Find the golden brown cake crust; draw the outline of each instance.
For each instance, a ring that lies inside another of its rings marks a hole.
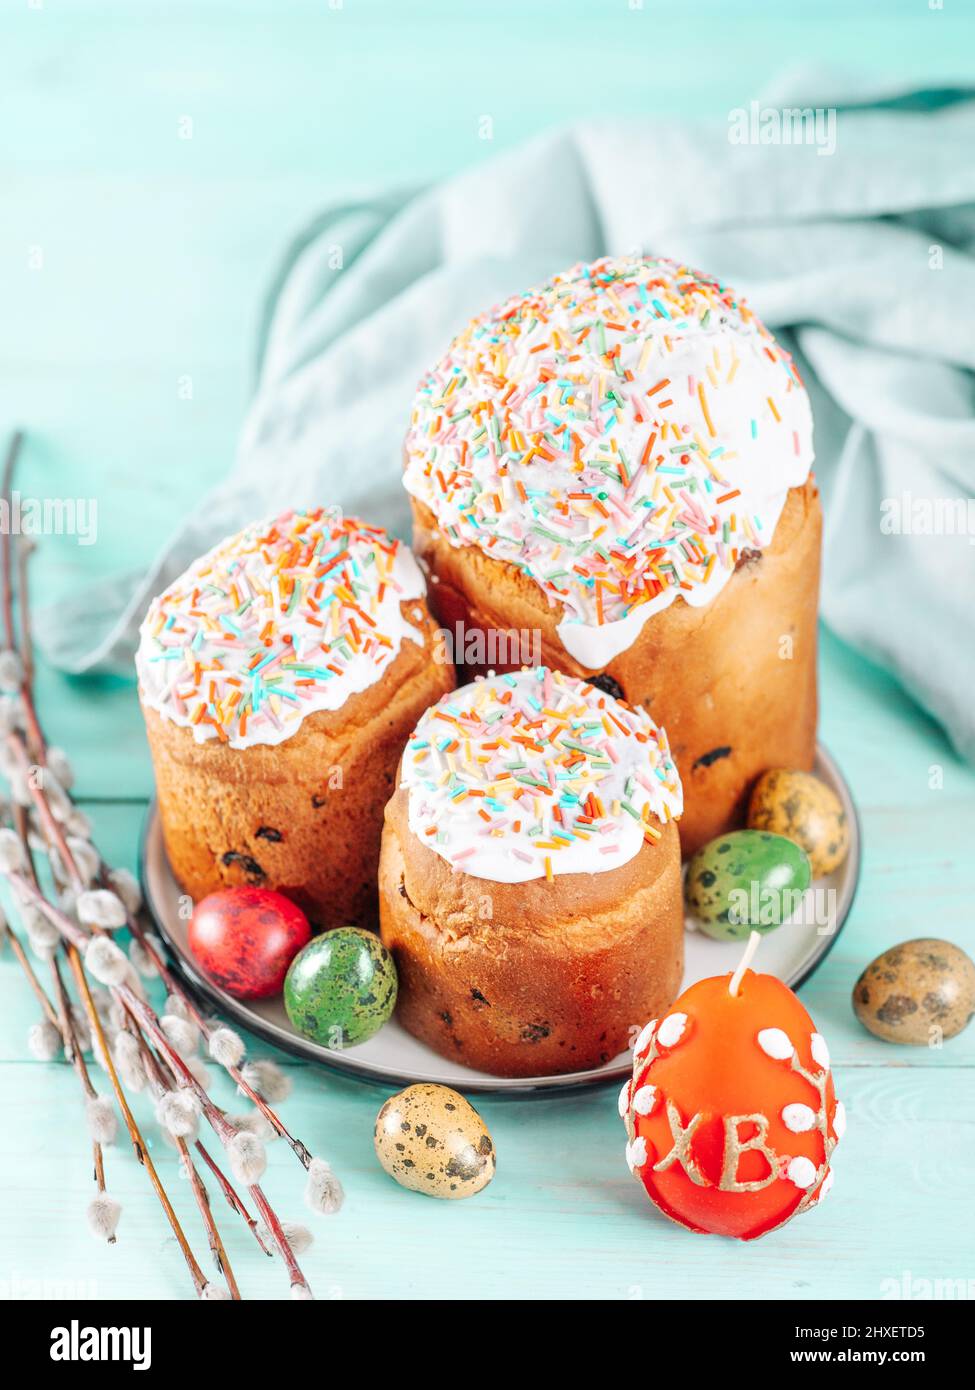
[[[529,630],[541,634],[537,661],[579,677],[605,675],[619,688],[610,691],[645,709],[666,732],[683,782],[685,806],[679,829],[684,857],[715,836],[743,822],[749,791],[756,778],[770,766],[809,770],[814,762],[817,715],[816,653],[822,515],[818,491],[813,479],[790,491],[769,548],[744,561],[715,599],[705,607],[693,607],[679,599],[649,619],[633,646],[598,672],[582,667],[565,651],[556,629],[562,615],[527,574],[473,546],[453,547],[439,529],[434,514],[414,498],[414,551],[430,573],[428,600],[439,621],[452,632],[458,621],[468,630]]]
[[[400,980],[398,1018],[408,1030],[440,1054],[491,1074],[515,1077],[569,1072],[601,1065],[629,1047],[643,1024],[667,1008],[679,991],[683,970],[683,923],[678,836],[674,822],[662,827],[660,841],[646,844],[630,862],[603,873],[556,875],[555,879],[503,884],[473,877],[453,867],[408,830],[408,791],[399,787],[387,807],[380,868],[380,915],[382,940],[395,956]]]
[[[222,887],[245,883],[281,890],[299,904],[317,926],[377,925],[376,880],[384,806],[395,785],[394,774],[405,743],[422,712],[455,685],[454,667],[445,662],[435,626],[421,599],[403,603],[403,614],[424,633],[424,647],[408,640],[378,681],[334,710],[308,714],[293,735],[279,744],[233,749],[213,739],[197,744],[191,732],[143,705],[167,852],[177,880],[195,900]]]

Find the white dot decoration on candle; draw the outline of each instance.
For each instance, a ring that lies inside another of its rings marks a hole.
[[[842,1138],[845,1133],[847,1125],[845,1106],[841,1101],[837,1101],[832,1123],[834,1133],[838,1139]]]
[[[657,1041],[660,1046],[670,1048],[676,1045],[681,1041],[685,1034],[687,1023],[687,1015],[683,1013],[674,1013],[666,1017],[661,1023],[657,1032]]]
[[[629,1103],[630,1084],[628,1080],[623,1085],[620,1091],[618,1101],[618,1111],[621,1118],[625,1117]]]
[[[832,1188],[834,1181],[834,1174],[831,1168],[827,1173],[817,1195],[817,1201],[821,1203],[829,1193]]]
[[[646,1140],[641,1136],[626,1145],[626,1158],[629,1168],[633,1171],[645,1165],[647,1161]]]
[[[638,1089],[633,1098],[633,1108],[636,1113],[646,1116],[652,1112],[657,1098],[657,1088],[652,1085],[644,1085]]]
[[[790,1160],[787,1170],[787,1177],[797,1187],[805,1190],[811,1186],[816,1178],[818,1170],[815,1164],[808,1158],[804,1156],[798,1156]]]
[[[655,1019],[647,1023],[639,1034],[634,1047],[634,1055],[640,1055],[648,1049],[652,1041],[655,1030],[657,1026],[657,1020]]]
[[[826,1042],[823,1036],[815,1031],[811,1036],[811,1052],[814,1061],[826,1071],[830,1066],[830,1053]]]
[[[757,1038],[760,1047],[765,1054],[775,1060],[791,1060],[795,1049],[787,1034],[780,1028],[767,1028],[759,1031]]]
[[[787,1129],[794,1133],[801,1133],[809,1131],[815,1126],[817,1117],[811,1107],[803,1103],[792,1103],[785,1106],[782,1111],[782,1119]]]

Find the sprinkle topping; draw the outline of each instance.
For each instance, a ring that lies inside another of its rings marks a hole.
[[[682,787],[664,734],[641,708],[632,708],[577,679],[543,668],[479,680],[445,696],[422,717],[404,752],[401,785],[409,790],[409,830],[453,866],[472,876],[499,882],[522,882],[558,874],[607,871],[631,860],[646,841],[660,838],[658,824],[679,816],[682,809]]]
[[[424,580],[410,551],[381,529],[321,508],[309,512],[292,511],[253,525],[215,546],[152,602],[141,628],[136,664],[144,703],[165,717],[192,730],[197,742],[216,738],[235,748],[278,743],[293,735],[309,712],[340,708],[349,696],[372,685],[398,654],[404,638],[423,643],[421,633],[401,614],[400,603],[425,596]]]
[[[477,546],[526,572],[564,612],[558,633],[568,652],[590,669],[600,668],[634,642],[647,618],[680,596],[695,606],[710,602],[730,576],[743,551],[768,545],[790,488],[805,481],[813,458],[809,402],[790,357],[732,289],[678,263],[660,258],[608,258],[576,267],[472,320],[419,385],[407,440],[406,488],[434,511],[451,544]]]

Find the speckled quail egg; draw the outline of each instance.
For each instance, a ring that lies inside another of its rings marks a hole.
[[[888,1042],[935,1046],[963,1031],[975,1012],[975,963],[961,948],[943,939],[923,938],[907,941],[884,952],[866,967],[853,989],[853,1007],[858,1019],[874,1035]]]
[[[751,794],[747,822],[750,828],[780,835],[799,845],[809,857],[813,876],[818,877],[831,873],[843,863],[849,851],[850,829],[841,801],[832,789],[811,773],[772,768],[760,777]]]
[[[405,1188],[441,1199],[463,1199],[482,1190],[494,1178],[496,1163],[494,1144],[483,1120],[463,1096],[448,1087],[432,1084],[414,1084],[388,1099],[377,1116],[374,1139],[376,1153],[385,1171]]]

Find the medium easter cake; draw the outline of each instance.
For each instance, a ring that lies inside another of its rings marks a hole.
[[[681,783],[664,734],[646,714],[575,678],[541,667],[479,680],[445,696],[421,717],[403,753],[397,789],[387,808],[380,869],[381,935],[396,962],[400,984],[398,1015],[403,1026],[444,1056],[494,1074],[510,1076],[565,1073],[600,1065],[630,1046],[646,1019],[669,1007],[680,986],[684,961],[679,841],[675,821],[682,807]]]
[[[196,899],[223,887],[246,883],[279,890],[300,905],[318,926],[376,923],[376,878],[383,813],[403,744],[422,712],[455,683],[426,606],[424,579],[409,549],[375,526],[319,508],[260,521],[215,546],[153,601],[142,625],[137,668],[166,848],[174,873],[184,889]]]

